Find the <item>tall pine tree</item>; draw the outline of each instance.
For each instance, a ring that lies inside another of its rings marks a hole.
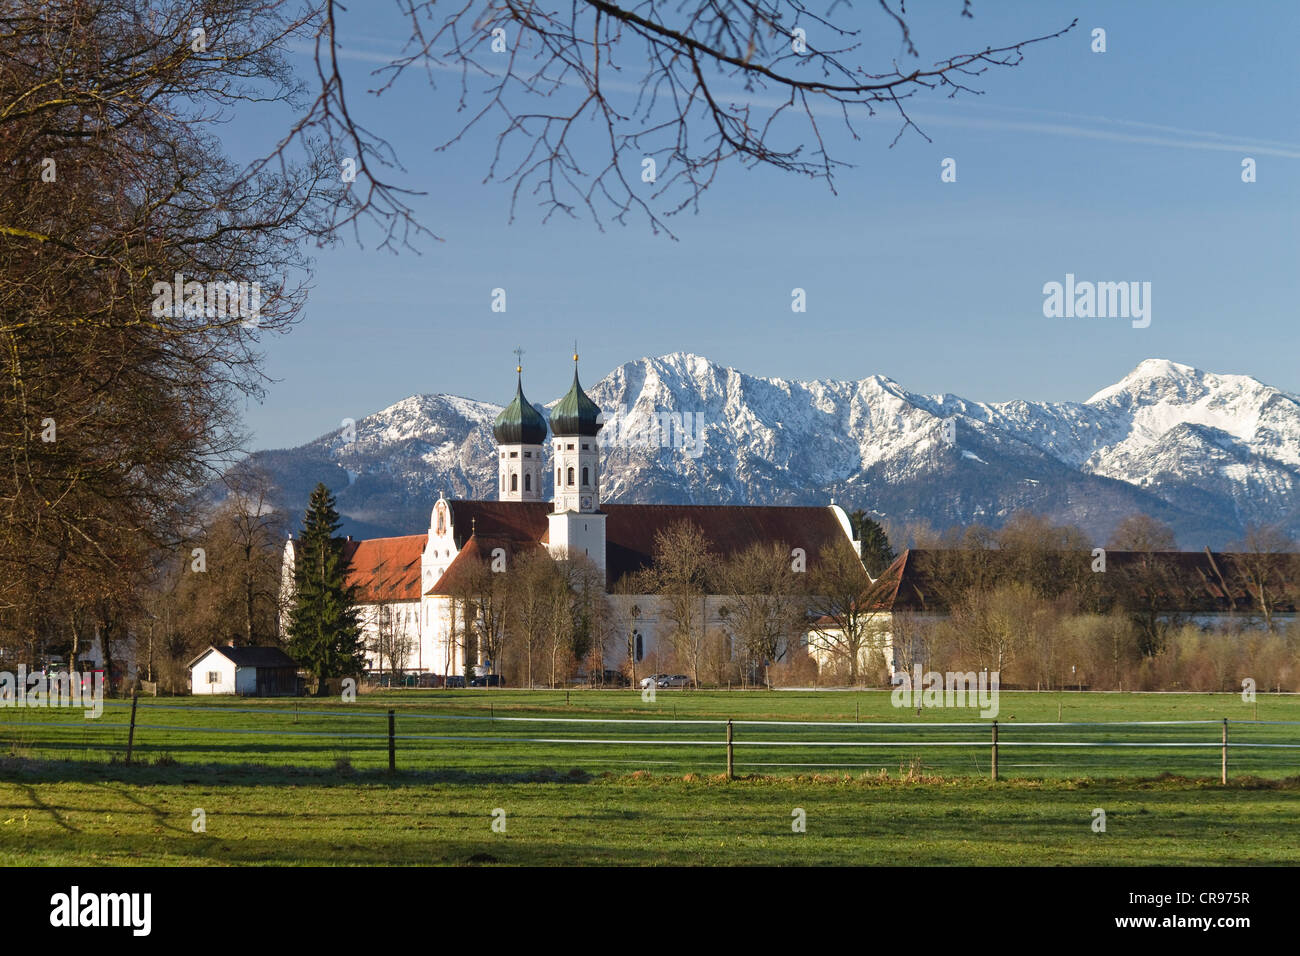
[[[862,543],[861,557],[865,567],[873,579],[877,577],[892,564],[897,557],[882,526],[867,515],[865,511],[858,509],[849,515],[851,524],[857,537]]]
[[[351,565],[344,552],[345,540],[335,534],[341,525],[333,496],[322,482],[313,490],[295,556],[295,596],[288,629],[289,649],[301,666],[318,679],[318,693],[324,693],[325,679],[360,675],[365,666],[364,644],[355,597],[355,587],[345,583]]]

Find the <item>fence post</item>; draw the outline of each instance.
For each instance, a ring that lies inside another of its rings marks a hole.
[[[727,721],[726,744],[726,778],[729,780],[734,780],[733,727],[731,719]]]
[[[395,711],[389,708],[388,713],[388,753],[389,773],[395,773]]]
[[[996,719],[992,722],[992,748],[991,777],[993,781],[999,780],[998,757],[998,723]]]
[[[136,715],[138,700],[138,690],[133,691],[128,740],[125,762],[129,766],[132,760],[133,740],[136,721]]]
[[[1226,785],[1227,781],[1228,765],[1228,719],[1224,717],[1222,727],[1222,753],[1221,776],[1221,783]]]

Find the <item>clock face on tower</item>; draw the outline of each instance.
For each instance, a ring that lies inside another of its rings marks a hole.
[[[583,496],[581,499],[581,507],[584,509],[591,508],[592,500],[590,496]]]

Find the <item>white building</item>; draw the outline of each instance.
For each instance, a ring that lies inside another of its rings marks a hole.
[[[297,693],[297,666],[295,661],[278,647],[221,647],[211,646],[189,664],[191,694],[201,695],[237,694],[243,696],[285,696]]]
[[[390,643],[395,635],[409,641],[406,671],[458,676],[466,671],[466,642],[450,619],[458,590],[473,562],[509,562],[525,551],[543,548],[555,557],[581,554],[604,574],[606,588],[630,622],[629,636],[637,662],[661,648],[667,632],[660,597],[622,593],[621,580],[651,564],[656,532],[684,519],[698,526],[720,560],[758,543],[780,542],[792,550],[801,548],[810,569],[828,544],[856,550],[848,517],[840,507],[793,507],[608,504],[601,501],[600,446],[601,411],[582,389],[575,366],[573,385],[553,410],[549,423],[525,398],[519,378],[515,397],[494,423],[499,492],[496,501],[438,499],[433,506],[427,533],[347,542],[346,551],[362,604],[367,648],[374,646],[382,629]],[[705,601],[706,627],[718,627],[726,620],[727,596],[710,594]],[[605,667],[618,669],[629,657],[623,640],[614,640],[607,649]],[[282,587],[293,587],[294,541],[286,543]],[[469,665],[483,665],[482,654],[471,646]],[[374,671],[388,668],[372,651],[369,664]],[[544,500],[544,483],[553,479],[552,499]]]

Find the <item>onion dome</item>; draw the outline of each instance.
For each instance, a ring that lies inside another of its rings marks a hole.
[[[596,436],[601,427],[599,419],[601,413],[599,408],[585,393],[580,385],[576,364],[579,356],[574,354],[575,370],[573,383],[570,389],[554,408],[551,415],[551,431],[554,436],[559,437],[581,436],[592,437]]]
[[[496,442],[500,445],[524,444],[539,445],[545,443],[547,432],[546,420],[528,401],[522,391],[521,368],[516,368],[520,376],[517,385],[516,395],[513,400],[496,419],[493,431]]]

